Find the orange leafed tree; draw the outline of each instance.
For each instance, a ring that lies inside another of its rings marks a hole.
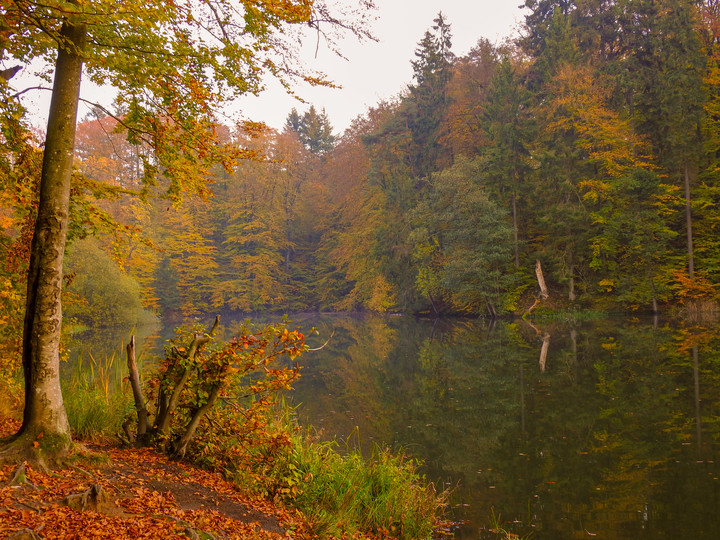
[[[25,405],[22,429],[1,452],[12,455],[38,449],[48,457],[60,456],[70,448],[70,432],[59,383],[59,348],[62,313],[60,298],[71,189],[77,113],[83,74],[95,83],[113,85],[118,91],[117,106],[124,113],[118,117],[130,143],[148,148],[139,157],[144,185],[154,185],[159,174],[168,179],[168,195],[177,200],[186,192],[208,193],[205,178],[216,163],[231,169],[239,158],[253,156],[242,149],[219,141],[217,113],[226,102],[244,94],[261,92],[265,76],[274,76],[288,87],[298,74],[292,25],[316,27],[324,20],[350,29],[359,35],[367,35],[361,21],[342,21],[331,15],[324,2],[311,0],[256,1],[229,2],[224,0],[126,1],[121,4],[104,0],[70,1],[1,0],[0,8],[3,24],[0,40],[1,57],[12,70],[2,72],[3,88],[7,88],[12,71],[32,62],[45,62],[47,78],[54,77],[40,185],[40,196],[29,265],[23,348],[23,368],[25,380]],[[300,73],[300,77],[318,84],[327,83],[319,74]],[[1,114],[14,114],[15,110],[4,102]]]

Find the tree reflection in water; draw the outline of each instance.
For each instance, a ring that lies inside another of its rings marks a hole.
[[[447,486],[456,486],[452,499],[452,519],[468,522],[457,531],[457,538],[494,537],[488,533],[493,512],[505,522],[504,528],[521,535],[533,532],[535,538],[557,539],[587,537],[588,533],[611,539],[662,538],[717,538],[720,533],[718,468],[715,463],[718,446],[718,409],[720,393],[720,342],[715,328],[655,325],[650,321],[605,318],[583,323],[499,322],[492,326],[482,321],[419,321],[409,317],[318,316],[302,324],[320,328],[321,337],[336,328],[335,337],[326,348],[304,358],[306,369],[294,392],[301,420],[318,428],[322,437],[350,438],[369,453],[374,443],[405,449],[409,455],[424,460],[427,478]]]
[[[300,357],[305,367],[293,393],[301,422],[315,427],[322,438],[334,438],[370,454],[375,444],[404,450],[408,456],[423,460],[426,477],[442,487],[454,487],[449,517],[465,523],[457,529],[456,538],[496,538],[490,531],[493,516],[500,516],[503,528],[515,534],[555,540],[595,536],[605,539],[714,539],[720,537],[720,472],[717,465],[720,427],[720,333],[712,326],[689,326],[632,319],[603,318],[585,322],[543,322],[428,321],[405,317],[335,315],[297,315],[291,318],[306,331],[315,326],[320,334],[309,339],[310,348],[322,345],[335,328],[335,334],[327,347]],[[116,343],[118,356],[131,332],[114,335],[84,335],[72,342],[67,372],[88,365],[87,351],[100,351],[103,344]],[[147,351],[161,352],[164,340],[172,336],[171,329],[147,331]],[[234,322],[227,322],[225,331],[234,332]]]

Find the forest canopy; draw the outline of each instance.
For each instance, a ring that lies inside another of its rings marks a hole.
[[[301,106],[289,112],[284,130],[257,130],[248,125],[213,126],[217,143],[260,158],[208,169],[211,182],[177,206],[156,194],[174,192],[172,171],[165,169],[149,187],[146,176],[151,147],[130,144],[119,132],[118,110],[113,117],[100,110],[79,123],[75,165],[89,184],[110,186],[114,196],[99,193],[78,198],[74,224],[79,236],[98,232],[100,245],[136,283],[142,306],[160,315],[186,317],[214,311],[376,310],[434,314],[453,313],[492,315],[524,312],[538,295],[537,262],[556,303],[603,310],[649,310],[715,301],[720,280],[718,148],[720,144],[720,5],[714,1],[672,0],[660,3],[643,0],[589,1],[527,0],[526,24],[515,42],[495,45],[482,38],[464,57],[452,53],[452,24],[440,14],[420,37],[412,60],[413,79],[396,99],[373,106],[339,136],[324,110]],[[3,190],[2,247],[10,252],[22,240],[25,215],[16,197]],[[0,279],[3,302],[11,305],[22,292],[14,288],[12,258],[8,258]]]

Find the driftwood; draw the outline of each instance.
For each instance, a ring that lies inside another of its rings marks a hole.
[[[533,304],[527,309],[523,315],[523,318],[529,316],[534,309],[540,304],[542,300],[546,300],[549,296],[549,295],[546,283],[544,279],[541,263],[539,260],[536,260],[536,265],[535,270],[536,276],[538,283],[539,288],[539,292],[535,299]]]
[[[539,287],[540,287],[540,297],[543,299],[547,299],[549,295],[547,287],[545,282],[543,273],[541,265],[541,262],[537,259],[535,271]]]

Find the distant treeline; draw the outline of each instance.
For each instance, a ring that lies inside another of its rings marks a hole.
[[[76,205],[76,238],[112,222],[96,242],[138,285],[136,294],[150,310],[187,316],[218,310],[358,310],[484,314],[523,312],[538,293],[536,266],[539,260],[552,301],[594,309],[655,310],[664,306],[713,305],[720,280],[720,5],[717,1],[651,0],[527,0],[527,21],[516,41],[495,46],[483,39],[464,57],[453,55],[451,26],[440,14],[416,46],[412,83],[394,100],[376,105],[337,138],[324,111],[290,112],[284,131],[218,127],[227,140],[257,156],[232,170],[216,170],[209,193],[176,204],[161,198],[122,195],[141,188],[139,180],[149,162],[142,147],[127,144],[110,116],[89,117],[79,126],[78,167],[88,182],[85,199],[97,180],[114,185],[116,199],[93,201],[93,213]],[[102,289],[113,288],[106,271],[91,279]],[[70,269],[89,248],[70,247]]]

